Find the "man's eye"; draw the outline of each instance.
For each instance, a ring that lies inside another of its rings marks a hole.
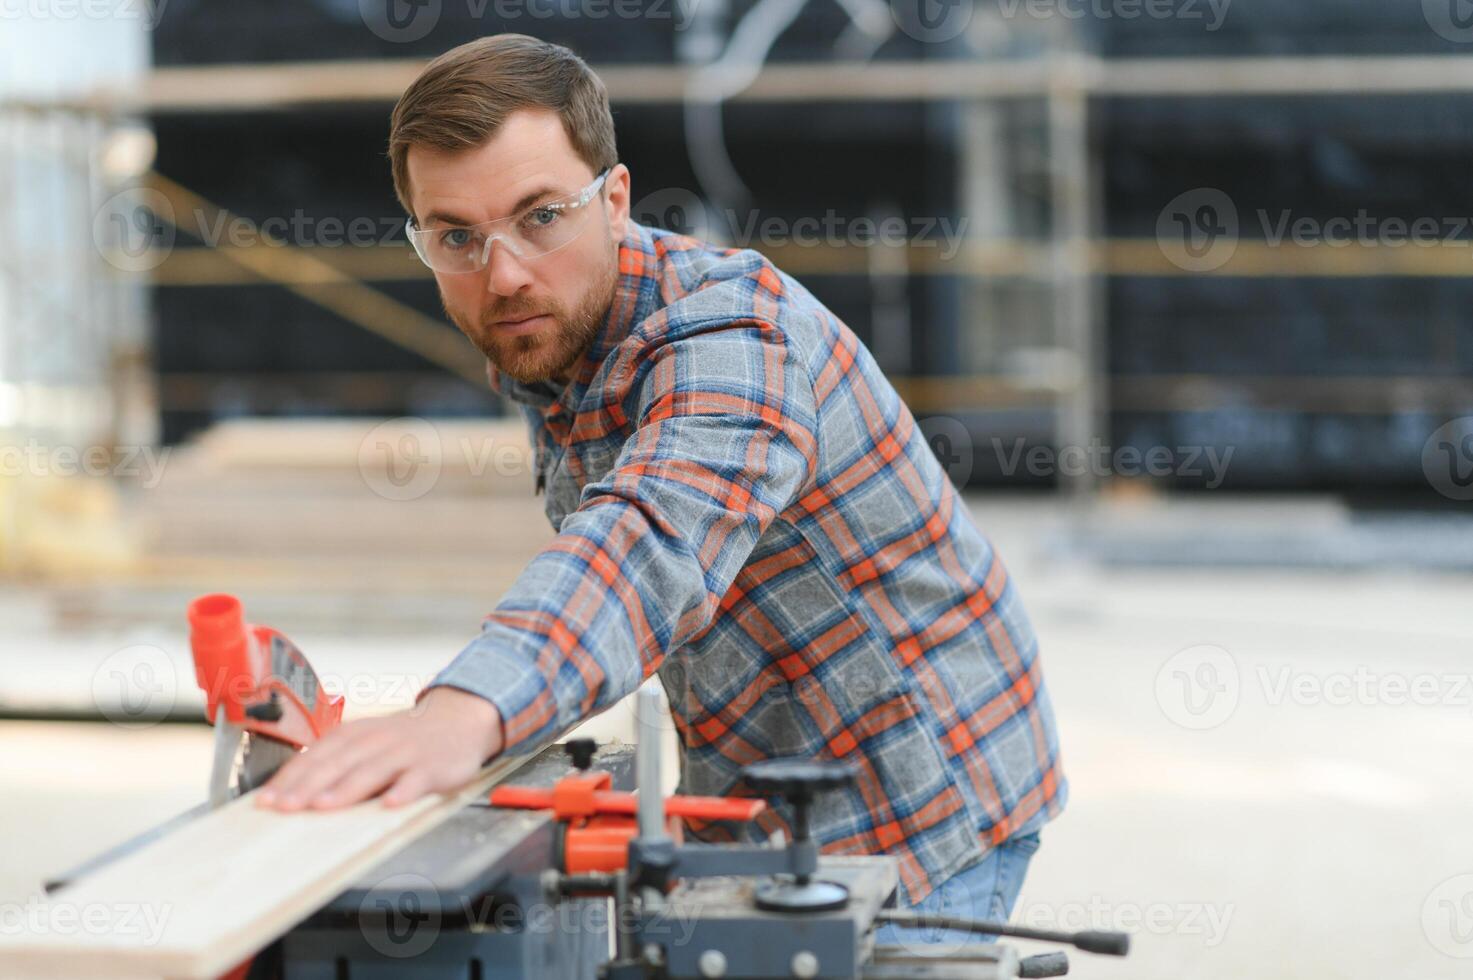
[[[471,232],[465,229],[452,229],[441,233],[440,238],[441,245],[454,250],[460,250],[470,245],[473,237]]]
[[[545,228],[556,222],[561,215],[560,209],[549,207],[533,208],[525,215],[524,222],[529,228],[538,229]]]

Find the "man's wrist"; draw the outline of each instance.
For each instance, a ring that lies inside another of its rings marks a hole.
[[[447,716],[466,723],[474,733],[482,751],[482,759],[489,759],[500,753],[505,746],[503,720],[497,707],[489,700],[471,692],[445,685],[428,688],[421,696],[419,705],[427,711],[446,712]]]

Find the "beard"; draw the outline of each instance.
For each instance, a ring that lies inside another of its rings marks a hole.
[[[488,359],[499,372],[526,385],[565,376],[593,342],[611,305],[618,280],[617,250],[611,249],[612,255],[604,267],[604,273],[570,306],[551,298],[541,300],[509,296],[485,310],[480,320],[472,321],[446,303],[443,292],[441,298],[446,314],[461,331]],[[553,325],[528,335],[500,335],[492,324],[504,320],[516,320],[539,315],[549,315],[555,321]]]

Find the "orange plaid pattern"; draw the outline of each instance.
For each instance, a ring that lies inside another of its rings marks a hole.
[[[1035,830],[1063,808],[1067,791],[1035,637],[1011,581],[924,439],[915,420],[854,333],[798,283],[760,256],[633,224],[619,251],[620,279],[614,302],[571,383],[524,385],[491,372],[492,387],[517,403],[535,439],[538,489],[557,535],[486,618],[481,633],[434,682],[473,691],[498,705],[511,751],[528,751],[564,727],[612,705],[656,672],[666,688],[683,749],[681,790],[702,795],[744,795],[740,767],[773,756],[843,759],[860,773],[853,789],[827,795],[816,807],[812,830],[826,853],[891,853],[899,859],[906,900],[912,904],[1003,839]],[[707,823],[691,831],[708,840],[729,839],[737,828]],[[789,815],[779,806],[760,822],[766,832],[786,826]]]

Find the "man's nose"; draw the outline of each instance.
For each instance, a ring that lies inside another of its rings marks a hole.
[[[492,239],[486,244],[489,251],[487,259],[487,286],[489,291],[499,295],[510,296],[530,283],[532,278],[522,260],[511,251],[506,244],[498,239]]]

